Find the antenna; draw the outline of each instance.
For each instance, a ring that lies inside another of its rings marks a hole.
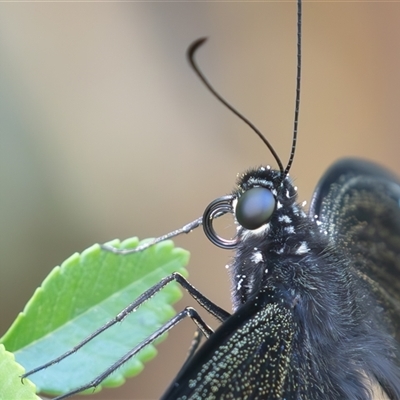
[[[216,91],[208,81],[197,65],[194,57],[195,53],[200,46],[203,45],[207,38],[200,38],[191,44],[187,52],[188,59],[191,66],[200,79],[213,95],[223,104],[246,124],[255,132],[266,145],[275,159],[282,174],[286,174],[282,163],[276,152],[272,146],[269,142],[263,135],[258,128],[239,112],[231,105],[220,95]]]
[[[302,5],[301,0],[298,0],[297,25],[297,65],[296,88],[295,110],[294,119],[294,123],[292,144],[291,151],[287,165],[284,171],[284,175],[288,174],[293,162],[296,148],[297,141],[298,125],[299,114],[300,102],[301,66],[301,39],[302,33],[301,29],[302,25]]]

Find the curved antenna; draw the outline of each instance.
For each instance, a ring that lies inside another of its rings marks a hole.
[[[284,171],[284,175],[287,175],[292,165],[294,158],[296,147],[297,142],[298,122],[299,117],[300,97],[301,66],[301,36],[302,14],[302,5],[301,0],[298,0],[297,23],[297,65],[296,88],[295,111],[294,119],[294,123],[292,144],[291,151],[287,165]]]
[[[194,58],[195,53],[200,46],[203,45],[207,38],[200,38],[191,44],[187,52],[188,59],[191,66],[200,79],[213,95],[223,104],[246,124],[255,132],[268,148],[275,159],[282,174],[286,174],[281,161],[273,147],[257,128],[245,117],[234,108],[222,97],[217,93],[200,70],[197,65]]]

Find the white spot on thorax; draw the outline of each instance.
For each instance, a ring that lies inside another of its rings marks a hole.
[[[285,227],[285,231],[290,234],[291,234],[295,233],[295,230],[293,226],[287,226],[289,227]]]
[[[279,222],[291,223],[292,221],[290,217],[286,215],[283,215],[278,218]]]
[[[264,259],[262,253],[259,251],[256,252],[252,254],[251,259],[254,263],[258,264],[257,263],[264,261]]]
[[[302,242],[296,251],[295,254],[301,255],[302,254],[308,253],[310,250],[306,242]]]
[[[241,289],[243,281],[246,277],[246,275],[242,275],[241,279],[238,281],[237,288],[238,291]]]

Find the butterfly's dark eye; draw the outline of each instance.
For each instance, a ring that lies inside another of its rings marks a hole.
[[[254,187],[245,192],[238,200],[236,208],[236,218],[240,225],[247,229],[252,230],[259,228],[270,220],[276,207],[276,199],[270,190],[262,187]]]

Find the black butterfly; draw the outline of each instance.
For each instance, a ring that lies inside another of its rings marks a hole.
[[[219,96],[197,68],[193,56],[196,49],[203,43],[203,39],[194,43],[189,51],[192,66],[216,97],[255,130],[269,148],[279,166],[278,170],[262,167],[250,170],[241,175],[232,194],[213,201],[206,209],[202,218],[158,240],[189,231],[202,224],[208,238],[219,247],[236,249],[235,255],[229,269],[232,283],[233,315],[227,313],[202,295],[182,277],[176,274],[166,278],[144,294],[121,313],[121,319],[172,280],[176,280],[208,311],[223,323],[214,333],[192,308],[187,308],[121,360],[120,364],[188,315],[193,319],[207,339],[204,345],[197,351],[199,339],[195,343],[187,361],[162,398],[166,400],[225,399],[291,399],[295,400],[346,399],[371,399],[374,385],[391,399],[400,399],[400,356],[399,352],[400,310],[400,183],[395,176],[376,165],[362,160],[345,159],[332,166],[321,179],[314,193],[308,216],[297,202],[297,192],[288,175],[293,159],[296,140],[300,74],[299,66],[293,151],[285,169],[274,150],[257,129]],[[226,213],[234,213],[237,223],[237,236],[232,240],[226,240],[217,235],[213,227],[214,219]],[[115,365],[94,381],[68,395],[97,385],[119,365]],[[299,16],[299,39],[301,21]]]
[[[345,159],[332,166],[318,184],[308,216],[296,201],[296,192],[289,178],[278,171],[263,169],[251,170],[240,177],[234,196],[239,198],[236,208],[236,218],[244,221],[238,232],[236,256],[230,268],[233,288],[234,314],[226,320],[182,370],[162,399],[370,399],[371,384],[379,383],[390,399],[400,399],[400,367],[398,349],[399,316],[400,226],[400,187],[396,178],[385,170],[369,162],[353,159]],[[246,201],[263,204],[273,212],[258,219],[247,216]],[[244,228],[248,221],[256,230]]]

